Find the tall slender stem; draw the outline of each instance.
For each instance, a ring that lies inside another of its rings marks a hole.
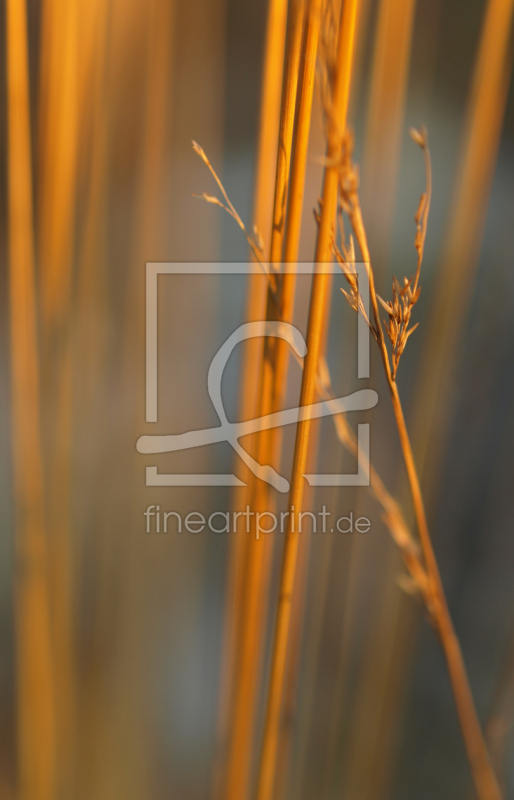
[[[391,396],[404,461],[429,582],[428,606],[440,640],[447,664],[467,755],[477,792],[481,800],[501,800],[502,794],[492,767],[488,751],[478,717],[460,647],[449,612],[428,526],[420,484],[396,382],[393,377],[378,310],[378,305],[366,236],[358,200],[349,210],[350,220],[368,271],[371,298],[377,339]]]
[[[276,166],[277,143],[279,132],[282,79],[286,34],[287,12],[287,0],[269,0],[267,28],[262,86],[254,213],[255,226],[265,241],[269,241],[272,224],[269,208],[273,200]],[[224,635],[222,652],[221,681],[218,728],[218,751],[214,773],[214,797],[220,796],[226,759],[232,758],[227,748],[234,703],[234,687],[240,667],[241,629],[245,594],[247,586],[249,538],[244,531],[235,533],[231,546],[226,595]],[[239,418],[255,418],[259,412],[259,384],[263,350],[261,342],[256,338],[250,338],[244,344],[243,369]],[[268,286],[262,273],[254,272],[248,278],[246,321],[259,321],[265,316]],[[245,508],[253,497],[255,475],[241,463],[246,486],[234,491],[233,503],[235,508]],[[251,437],[246,448],[256,457],[257,437]]]
[[[240,546],[239,557],[241,566],[246,563],[245,588],[239,620],[239,655],[234,680],[230,742],[227,763],[226,789],[225,796],[227,800],[240,800],[245,797],[249,786],[253,738],[255,734],[257,699],[260,683],[265,625],[267,620],[269,575],[271,566],[272,542],[268,536],[260,539],[253,538],[247,543],[246,554]],[[270,263],[279,263],[281,259],[284,234],[288,185],[298,82],[298,75],[304,15],[304,0],[291,0],[289,12],[278,140],[276,173],[270,249]],[[260,385],[256,394],[259,399],[258,413],[262,416],[270,413],[273,402],[273,369],[267,344],[260,342],[257,362]],[[251,481],[253,510],[265,510],[268,495],[267,487],[262,482]],[[269,463],[270,436],[268,431],[262,431],[257,440],[257,457],[260,463]],[[270,318],[270,313],[276,314],[277,275],[272,274],[267,290],[266,318]]]
[[[342,8],[337,57],[336,75],[328,147],[328,155],[324,178],[322,216],[320,222],[316,250],[316,270],[313,280],[307,336],[307,355],[305,361],[299,405],[310,405],[314,399],[329,278],[324,265],[330,258],[332,230],[336,211],[338,182],[338,169],[335,161],[346,125],[356,18],[358,0],[345,0]],[[291,616],[291,602],[295,579],[298,545],[297,527],[294,523],[302,505],[304,482],[303,474],[306,470],[310,427],[310,420],[305,420],[297,426],[290,495],[289,500],[290,516],[285,541],[280,583],[280,591],[274,641],[264,737],[260,766],[257,800],[272,800],[276,768],[283,689]]]
[[[7,0],[8,191],[12,385],[13,440],[16,547],[15,609],[16,623],[19,776],[19,797],[23,800],[55,800],[55,700],[52,668],[47,547],[44,513],[44,495],[40,419],[38,347],[34,267],[33,206],[26,6],[24,0]]]
[[[55,682],[59,687],[59,702],[56,708],[56,730],[59,794],[73,794],[74,761],[76,754],[76,704],[74,634],[74,574],[71,497],[73,358],[72,329],[72,288],[74,269],[74,238],[76,223],[76,205],[78,133],[78,81],[80,48],[79,25],[84,23],[85,11],[80,21],[78,0],[47,0],[43,4],[43,20],[41,44],[41,64],[39,137],[40,141],[39,166],[41,175],[37,211],[42,320],[42,395],[45,424],[45,463],[47,471],[49,564],[51,595],[51,612]]]

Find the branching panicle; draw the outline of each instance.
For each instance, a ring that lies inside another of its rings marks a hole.
[[[333,246],[333,251],[337,261],[349,285],[350,291],[341,290],[349,304],[353,309],[363,317],[375,339],[377,339],[377,332],[370,320],[361,295],[359,291],[358,276],[355,267],[355,253],[353,237],[350,235],[349,245],[342,245],[341,250],[334,241]]]
[[[220,206],[234,219],[243,232],[248,243],[257,261],[260,265],[266,275],[270,277],[269,267],[266,262],[264,252],[264,242],[262,236],[254,224],[252,236],[248,233],[242,220],[229,198],[225,189],[219,177],[212,166],[202,147],[193,140],[192,144],[195,151],[201,158],[206,165],[213,176],[221,192],[225,202],[223,202],[217,197],[204,192],[200,194],[193,194],[194,197],[200,198],[211,204]]]
[[[388,314],[388,321],[384,320],[387,335],[392,345],[392,376],[395,380],[400,358],[405,348],[408,339],[420,323],[409,328],[412,310],[418,299],[421,291],[420,286],[413,291],[412,280],[405,278],[403,288],[393,276],[392,301],[385,302],[378,294],[377,298]]]
[[[440,574],[429,531],[421,488],[396,381],[399,360],[405,348],[407,340],[416,327],[409,328],[413,308],[420,296],[419,278],[423,256],[431,194],[431,179],[430,158],[425,131],[411,130],[411,137],[423,149],[427,179],[427,190],[422,195],[415,216],[416,229],[415,246],[418,257],[416,273],[410,280],[405,278],[402,286],[394,277],[391,301],[386,302],[377,296],[358,194],[358,174],[351,161],[351,138],[345,136],[341,149],[339,187],[341,204],[348,217],[366,265],[377,341],[379,347],[390,392],[413,503],[423,557],[422,570],[418,571],[417,559],[410,561],[410,554],[403,549],[403,555],[414,583],[408,586],[422,597],[432,623],[437,630],[446,659],[466,749],[477,792],[481,800],[501,800],[503,796],[495,774],[476,710],[459,644],[449,612]],[[387,348],[379,312],[379,302],[388,314],[385,331],[392,345],[391,361]],[[354,308],[359,309],[359,299],[350,278],[351,292],[345,296]],[[344,252],[339,256],[344,259]]]
[[[384,321],[385,331],[391,344],[391,379],[395,381],[400,359],[404,351],[407,341],[419,324],[410,327],[412,311],[420,296],[419,279],[424,250],[431,195],[431,169],[426,130],[422,127],[421,131],[411,129],[410,134],[414,141],[422,148],[425,158],[427,189],[422,195],[414,218],[416,225],[415,247],[418,255],[416,274],[410,279],[404,278],[403,286],[393,277],[392,301],[384,301],[377,293],[376,298],[388,314],[388,318]],[[361,227],[361,216],[358,191],[359,187],[359,177],[358,170],[352,159],[353,139],[350,133],[344,137],[341,150],[339,183],[340,207],[349,217],[353,226]],[[351,306],[360,312],[362,301],[358,299],[358,289],[351,286],[351,294],[344,293]],[[368,323],[375,338],[380,345],[381,332],[377,329],[381,322],[377,320],[375,325]],[[345,261],[343,244],[341,249],[335,247],[334,251],[340,264]],[[342,231],[341,239],[344,243],[344,226],[340,226]],[[348,278],[347,271],[343,270]]]

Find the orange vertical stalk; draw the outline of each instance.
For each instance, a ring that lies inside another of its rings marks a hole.
[[[285,264],[295,264],[298,259],[308,149],[317,51],[320,30],[321,0],[311,0],[308,4],[307,16],[303,39],[301,60],[299,72],[298,103],[292,158],[287,215],[285,228],[284,259]],[[290,347],[284,339],[274,339],[267,343],[266,355],[269,362],[270,382],[270,408],[272,412],[280,410],[285,398]],[[270,294],[268,300],[268,319],[277,316],[281,320],[288,323],[292,322],[296,284],[296,273],[291,270],[280,275],[278,279],[278,298]],[[280,466],[282,428],[273,428],[260,437],[267,442],[267,449],[261,454],[266,463],[271,463],[278,470]],[[281,238],[277,232],[276,240]]]
[[[49,608],[49,591],[46,534],[44,516],[44,496],[39,401],[39,375],[34,264],[32,177],[26,7],[24,0],[7,0],[8,197],[11,327],[11,348],[16,556],[15,604],[16,626],[19,781],[20,800],[55,800],[55,700],[52,669]]]
[[[431,305],[423,362],[423,372],[418,381],[414,405],[416,416],[413,422],[414,444],[425,486],[431,491],[437,470],[438,458],[445,435],[448,405],[439,403],[440,396],[447,397],[456,357],[459,338],[469,304],[477,265],[491,183],[495,167],[512,65],[512,52],[509,46],[514,7],[514,0],[489,0],[486,9],[468,109],[462,159],[457,177],[445,246],[441,260],[435,298]]]
[[[408,79],[415,6],[415,0],[381,0],[378,14],[364,148],[362,163],[362,202],[372,240],[370,244],[372,250],[381,253],[381,268],[387,252],[395,204],[398,166],[403,130],[403,123]]]
[[[286,36],[287,0],[269,0],[262,83],[254,210],[255,225],[265,241],[269,240],[271,229],[269,208],[273,201],[277,146],[280,117],[282,77]],[[248,535],[243,531],[235,533],[231,544],[226,593],[224,633],[220,678],[221,683],[218,728],[218,752],[215,766],[214,783],[214,796],[219,797],[224,770],[234,696],[233,684],[239,658],[242,611],[246,582],[248,547]],[[250,338],[244,344],[243,370],[239,413],[240,419],[257,417],[258,412],[258,394],[262,344],[257,338]],[[248,276],[248,287],[246,321],[258,321],[265,316],[267,285],[265,277],[257,272]],[[247,486],[234,491],[233,506],[244,508],[251,502],[255,478],[252,473],[241,464]],[[246,447],[254,456],[257,440],[253,436]]]
[[[455,633],[447,604],[436,558],[429,531],[422,492],[396,381],[390,362],[380,318],[369,251],[357,192],[349,202],[349,218],[367,269],[376,338],[379,348],[389,389],[413,506],[428,579],[427,605],[438,633],[447,666],[467,755],[478,796],[483,800],[501,800],[502,794],[492,767],[475,706],[459,642]],[[418,276],[422,257],[418,252]],[[416,276],[414,287],[418,284]]]
[[[270,251],[270,264],[279,265],[281,261],[285,227],[291,152],[293,137],[302,35],[305,0],[292,0],[290,11],[290,28],[288,34],[284,80],[281,107],[281,114],[277,158],[276,176],[272,223]]]
[[[42,281],[41,280],[43,322],[50,334],[60,323],[67,311],[71,287],[72,272],[70,263],[74,236],[74,203],[76,184],[77,116],[78,101],[77,94],[78,10],[77,0],[47,0],[43,5],[43,33],[41,45],[41,70],[39,136],[41,145],[39,153],[41,180],[41,189],[38,201],[39,213],[38,226],[40,241]]]
[[[265,241],[269,240],[271,229],[271,220],[269,208],[273,201],[278,133],[279,129],[281,92],[287,20],[287,0],[269,0],[262,87],[254,212],[255,225]],[[235,534],[231,547],[225,611],[226,618],[225,623],[221,675],[221,694],[218,739],[222,750],[227,739],[231,704],[231,689],[237,657],[237,647],[248,545],[248,536],[244,532]],[[255,418],[258,413],[258,394],[262,344],[257,338],[251,338],[244,343],[243,371],[240,404],[240,418]],[[249,275],[246,321],[257,321],[264,318],[266,305],[267,283],[263,275],[257,272]],[[243,490],[234,490],[234,505],[245,508],[252,497],[254,475],[241,464],[247,485]],[[256,436],[246,446],[255,455]]]
[[[79,43],[79,9],[77,0],[47,0],[43,5],[43,32],[41,44],[41,79],[39,103],[39,170],[41,175],[38,208],[39,257],[41,280],[42,316],[42,355],[43,405],[49,444],[45,459],[48,469],[49,566],[51,579],[51,599],[55,681],[59,688],[60,701],[56,709],[56,727],[60,791],[66,794],[73,792],[70,782],[74,773],[75,699],[74,627],[73,618],[73,568],[71,522],[71,459],[72,393],[71,292],[73,273],[78,120],[77,78]]]
[[[308,7],[308,22],[304,34],[305,40],[300,71],[298,110],[293,149],[284,250],[284,263],[293,265],[298,261],[311,117],[317,53],[320,32],[322,3],[318,0],[311,0]],[[298,572],[295,587],[291,631],[291,638],[288,668],[285,680],[286,700],[285,708],[286,718],[281,734],[277,764],[283,781],[287,780],[289,758],[294,728],[294,711],[302,636],[310,541],[309,535],[305,532],[299,546]],[[288,344],[283,339],[275,339],[274,343],[274,363],[273,410],[277,411],[284,406],[290,350]],[[281,319],[292,323],[296,280],[296,273],[288,272],[281,275],[279,300]],[[282,428],[270,430],[270,461],[278,470],[282,446]],[[311,458],[314,457],[314,441],[317,437],[319,425],[317,420],[311,430]],[[327,336],[329,313],[325,316],[323,340]]]
[[[268,537],[258,539],[252,538],[248,543],[246,556],[245,592],[240,620],[239,658],[235,678],[227,771],[226,800],[240,800],[248,790],[252,759],[252,747],[256,723],[255,714],[261,674],[264,637],[268,606],[267,601],[273,541]],[[298,74],[304,14],[304,0],[293,0],[289,13],[280,119],[278,149],[270,251],[270,262],[280,262],[285,226],[285,214],[298,80]],[[256,362],[261,364],[257,412],[261,416],[270,412],[272,400],[272,386],[273,374],[267,346],[260,341],[260,352],[264,348],[264,355]],[[252,481],[254,510],[264,509],[269,495],[267,486],[257,481]],[[257,461],[268,464],[269,441],[268,430],[259,435],[257,442]],[[274,304],[273,290],[276,284],[267,290],[268,308],[265,312],[268,317],[270,303]]]
[[[331,260],[331,239],[337,204],[338,180],[337,162],[346,124],[358,0],[345,0],[342,7],[338,45],[334,92],[329,123],[327,157],[328,165],[325,170],[323,192],[323,203],[316,248],[316,270],[313,280],[307,337],[307,353],[304,366],[299,406],[309,405],[313,402],[316,390],[316,378],[322,340],[323,320],[327,299],[329,276],[324,270],[324,263]],[[295,578],[298,549],[297,525],[290,525],[301,510],[304,486],[303,474],[307,463],[310,423],[308,419],[298,423],[296,437],[289,505],[290,515],[285,541],[280,583],[280,590],[273,650],[263,746],[259,771],[258,800],[271,800],[273,793],[277,756],[283,690],[291,616],[291,604]]]

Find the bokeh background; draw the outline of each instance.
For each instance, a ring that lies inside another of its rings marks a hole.
[[[245,277],[160,278],[160,423],[145,424],[145,262],[247,261],[248,243],[225,212],[191,195],[217,191],[211,175],[190,144],[194,138],[203,147],[243,220],[251,230],[267,7],[256,0],[31,0],[27,4],[36,285],[41,386],[40,413],[50,571],[50,614],[56,646],[57,759],[70,798],[216,800],[222,649],[232,535],[145,532],[144,510],[153,503],[168,511],[210,513],[232,508],[229,489],[146,488],[144,467],[157,459],[137,453],[134,443],[143,432],[178,432],[218,424],[205,388],[208,363],[223,341],[246,317]],[[433,165],[433,196],[417,317],[421,322],[401,362],[399,382],[422,474],[435,548],[478,708],[507,796],[514,796],[513,716],[514,712],[514,414],[514,103],[510,85],[513,3],[505,0],[362,0],[350,114],[361,172],[363,208],[380,295],[389,297],[392,274],[402,278],[415,270],[414,215],[424,183],[423,159],[408,135],[409,126],[427,125]],[[368,535],[312,535],[308,556],[303,621],[287,718],[289,744],[276,799],[419,800],[474,797],[442,652],[419,604],[400,587],[401,561],[365,489],[320,490],[311,499],[313,507],[366,514],[373,523]],[[17,798],[17,688],[14,588],[16,572],[13,402],[9,288],[6,25],[1,15],[0,218],[1,295],[0,478],[0,795]],[[381,395],[378,408],[361,419],[371,423],[372,457],[390,490],[409,507],[394,423],[378,360],[373,358],[370,383]],[[335,282],[327,355],[336,387],[344,392],[360,387],[355,378],[355,321]],[[316,231],[313,211],[320,193],[325,138],[317,95],[312,120],[300,259],[312,260]],[[158,458],[159,471],[224,472],[239,469],[228,443]],[[354,468],[324,420],[317,455],[320,471]],[[234,353],[222,384],[229,418],[237,419],[242,354]],[[309,280],[300,279],[294,320],[305,332]],[[293,363],[287,401],[295,405],[301,376]],[[275,591],[282,538],[276,536],[271,598]],[[284,471],[290,465],[293,430],[285,438]]]

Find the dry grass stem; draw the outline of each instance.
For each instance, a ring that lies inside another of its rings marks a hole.
[[[268,591],[272,553],[271,542],[251,538],[246,556],[245,592],[242,601],[241,619],[252,622],[242,625],[239,647],[238,669],[234,679],[233,715],[227,764],[226,797],[237,799],[245,795],[249,784],[253,738],[255,731],[256,701],[261,679],[262,654],[268,603]],[[222,204],[244,232],[255,258],[268,275],[266,318],[277,318],[278,312],[277,279],[275,275],[281,253],[284,230],[284,214],[286,201],[298,79],[298,71],[304,14],[304,0],[295,0],[290,6],[278,141],[273,218],[270,251],[271,271],[264,263],[264,243],[255,225],[253,238],[249,237],[217,176],[215,176],[226,203]],[[273,372],[266,343],[261,343],[262,353],[257,360],[260,364],[259,415],[270,413],[273,402]],[[268,430],[260,433],[257,443],[257,460],[261,463],[272,463],[271,438]],[[254,509],[264,509],[269,500],[268,486],[259,481],[251,481]],[[208,159],[197,150],[209,167]]]
[[[380,269],[384,268],[389,247],[398,181],[398,170],[404,125],[405,110],[416,4],[414,0],[380,0],[376,14],[376,30],[374,38],[369,95],[367,108],[362,160],[362,183],[361,196],[372,244],[380,254]]]
[[[341,152],[340,169],[340,189],[342,205],[349,219],[368,271],[373,315],[372,329],[379,347],[389,387],[416,518],[429,584],[427,607],[439,636],[447,664],[469,762],[477,791],[481,800],[500,800],[502,795],[492,767],[472,696],[462,655],[448,609],[427,523],[422,494],[395,378],[395,345],[390,363],[378,309],[378,301],[359,201],[358,186],[358,173],[352,162],[352,138],[347,136]],[[416,217],[417,233],[415,242],[418,253],[418,267],[415,278],[405,283],[414,298],[418,292],[417,281],[422,258],[429,197],[421,202]],[[427,147],[426,135],[415,131],[413,137],[426,153]],[[400,321],[404,321],[401,307],[398,312]]]
[[[65,794],[73,792],[70,782],[74,773],[75,687],[72,528],[71,516],[72,390],[73,357],[71,335],[71,298],[74,269],[74,245],[77,181],[79,37],[79,5],[77,0],[47,0],[43,5],[43,23],[40,61],[46,66],[41,70],[39,131],[41,144],[39,169],[41,176],[38,201],[39,256],[41,281],[42,317],[42,350],[43,406],[50,444],[46,448],[49,546],[55,681],[59,689],[60,701],[56,709],[59,780],[59,791]]]
[[[282,97],[273,218],[270,249],[270,263],[275,271],[281,258],[284,235],[292,243],[290,231],[291,222],[299,232],[308,139],[319,19],[312,11],[313,4],[309,2],[304,31],[305,5],[302,0],[291,5]],[[261,678],[259,669],[268,605],[267,599],[270,576],[272,548],[269,542],[253,540],[250,544],[246,619],[252,619],[252,626],[245,631],[241,645],[241,669],[236,695],[231,753],[228,772],[228,797],[241,795],[241,780],[248,782],[251,747],[255,730],[256,700]],[[287,379],[288,353],[280,347],[281,341],[263,341],[259,395],[260,399],[259,414],[265,415],[279,409],[283,401]],[[272,272],[268,287],[266,318],[291,321],[293,308],[295,275],[277,276]],[[261,463],[269,463],[278,469],[280,465],[281,443],[280,430],[262,431],[258,437],[257,460]],[[254,485],[253,506],[257,511],[274,508],[274,498],[267,485],[257,481]],[[285,215],[296,110],[296,132],[295,147],[292,155],[291,176],[295,189],[295,200],[292,214]],[[258,606],[251,611],[250,606],[259,597]]]
[[[306,0],[291,0],[289,13],[290,17],[284,73],[284,79],[281,104],[281,114],[277,155],[277,161],[270,248],[270,264],[279,265],[281,261],[285,230],[290,168],[300,63],[300,57]],[[272,279],[272,287],[276,287],[276,283]]]
[[[290,519],[285,539],[280,584],[279,599],[273,647],[263,746],[259,772],[257,796],[258,800],[271,800],[274,785],[279,738],[280,720],[291,616],[292,593],[294,589],[298,548],[298,536],[292,528]],[[350,83],[357,3],[351,0],[343,4],[338,46],[335,86],[331,111],[332,118],[331,133],[328,144],[328,158],[335,156],[341,132],[345,130]],[[322,269],[314,273],[307,336],[307,355],[304,367],[300,397],[300,406],[312,404],[315,396],[316,377],[322,341],[323,320],[329,282],[329,276]],[[324,179],[322,219],[318,233],[315,260],[317,264],[326,262],[330,254],[331,221],[334,217],[337,203],[337,168],[326,168]],[[297,427],[289,504],[297,515],[302,507],[304,484],[303,476],[307,462],[310,420],[304,420]]]
[[[418,378],[414,401],[413,442],[423,480],[425,495],[430,497],[435,489],[449,418],[450,402],[440,403],[440,397],[450,398],[449,390],[456,362],[458,347],[472,295],[489,198],[505,111],[512,61],[511,33],[514,9],[514,0],[487,0],[468,106],[462,145],[462,155],[456,181],[444,247],[438,270],[438,278],[428,320],[428,329],[422,361],[423,369]]]
[[[316,69],[316,62],[321,22],[321,0],[308,0],[307,4],[299,71],[298,94],[292,155],[284,244],[284,263],[296,264],[298,260],[311,118]],[[302,537],[299,555],[299,568],[296,582],[288,672],[285,679],[286,689],[285,713],[287,722],[283,727],[277,758],[282,781],[287,780],[287,768],[294,730],[293,724],[304,612],[310,537]],[[288,368],[291,349],[283,339],[271,339],[266,344],[266,352],[272,374],[271,394],[273,411],[278,411],[284,406],[288,376]],[[293,321],[294,298],[296,287],[296,273],[292,271],[283,273],[278,277],[279,319],[289,323]],[[276,428],[268,433],[268,452],[264,454],[267,463],[273,463],[278,470],[280,465],[283,433],[282,428]],[[268,492],[268,509],[275,496]],[[312,441],[318,428],[315,423],[311,435]],[[328,329],[328,314],[324,328]],[[274,313],[271,305],[268,313]]]
[[[203,149],[199,144],[193,141],[192,144],[195,151],[201,158],[208,168],[215,180],[222,193],[225,203],[215,196],[210,195],[205,192],[201,194],[194,194],[193,196],[203,199],[207,202],[221,207],[233,218],[242,230],[255,258],[262,268],[265,274],[269,276],[269,269],[264,260],[264,246],[262,237],[254,224],[253,235],[249,235],[243,222],[229,198],[220,179],[212,166]]]
[[[269,0],[261,100],[254,213],[255,226],[262,234],[264,241],[270,241],[272,222],[269,211],[273,202],[280,117],[282,80],[287,22],[287,0]],[[244,534],[236,534],[231,547],[226,595],[221,674],[221,683],[217,739],[218,749],[214,773],[214,797],[221,797],[229,752],[231,719],[233,714],[236,677],[239,671],[244,599],[247,585],[249,537]],[[241,382],[239,419],[250,419],[258,416],[260,371],[263,353],[262,343],[255,337],[244,342],[243,371]],[[259,273],[252,273],[248,278],[246,321],[256,321],[264,319],[269,285]],[[234,508],[246,507],[253,499],[255,475],[242,464],[246,486],[234,492]],[[250,437],[246,446],[252,457],[256,457],[257,437]]]
[[[456,178],[444,247],[429,307],[425,331],[421,341],[422,350],[412,403],[412,420],[409,428],[426,506],[430,507],[436,498],[452,405],[451,398],[459,347],[473,291],[490,189],[503,122],[511,64],[511,49],[507,45],[512,22],[513,2],[484,3],[484,16],[467,106],[459,169]],[[358,787],[362,785],[362,775],[371,759],[376,766],[366,797],[371,799],[387,792],[384,782],[392,779],[391,761],[399,740],[392,732],[399,727],[405,680],[411,665],[418,616],[390,590],[388,603],[380,596],[380,625],[393,623],[393,641],[390,659],[383,659],[383,646],[378,641],[370,657],[383,671],[385,709],[377,726],[374,749],[370,752],[369,731],[363,732],[360,758],[351,760]],[[380,241],[375,224],[387,210],[387,194],[382,194],[380,176],[375,162],[371,164],[366,142],[362,159],[363,169],[362,200],[376,255],[381,257]],[[375,217],[368,202],[369,187],[380,194],[381,206]],[[434,3],[431,39],[435,41],[439,3]],[[369,696],[370,679],[376,684],[380,677],[363,678],[363,695]],[[393,555],[388,570],[390,581],[399,567]],[[388,162],[384,150],[381,170],[387,170]],[[399,488],[401,496],[406,496],[409,489]],[[388,111],[394,106],[393,95]],[[382,135],[382,127],[374,129]]]

